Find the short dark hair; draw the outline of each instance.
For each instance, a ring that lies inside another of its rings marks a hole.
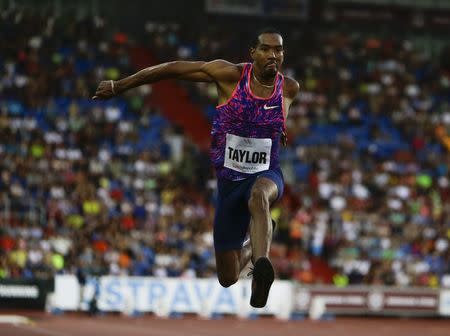
[[[265,34],[277,34],[281,36],[282,36],[281,32],[275,28],[271,27],[268,27],[261,29],[253,39],[251,47],[256,48],[259,44],[260,41],[259,40],[260,35]]]

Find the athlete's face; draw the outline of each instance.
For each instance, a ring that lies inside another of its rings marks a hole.
[[[275,76],[281,67],[284,60],[284,56],[283,41],[281,35],[274,33],[265,33],[260,35],[258,39],[259,41],[258,45],[254,48],[251,48],[250,53],[255,65],[259,70],[263,77],[271,77]]]

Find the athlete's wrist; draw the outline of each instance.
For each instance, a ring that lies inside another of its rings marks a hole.
[[[118,81],[113,81],[114,87],[114,95],[117,95],[121,93],[126,90],[124,87],[125,85],[123,80],[116,80]]]

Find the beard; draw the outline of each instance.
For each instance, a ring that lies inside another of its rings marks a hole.
[[[264,66],[264,71],[263,69],[262,77],[265,79],[273,79],[273,78],[278,72],[278,64],[276,63],[269,63]]]

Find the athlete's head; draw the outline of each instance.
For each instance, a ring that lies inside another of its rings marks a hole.
[[[250,54],[253,60],[255,66],[262,77],[269,78],[275,76],[283,63],[284,59],[283,39],[280,32],[272,28],[267,28],[259,32],[250,50]]]

